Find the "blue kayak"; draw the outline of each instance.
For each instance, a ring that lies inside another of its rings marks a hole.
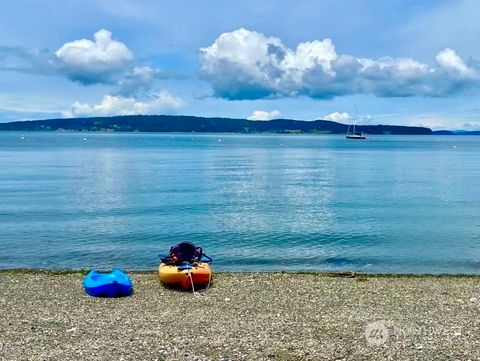
[[[110,273],[99,273],[94,269],[84,277],[83,283],[86,293],[91,296],[96,297],[119,297],[131,295],[133,291],[133,284],[129,277],[124,272],[119,269],[115,269]]]

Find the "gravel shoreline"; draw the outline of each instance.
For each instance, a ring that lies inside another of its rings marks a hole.
[[[135,288],[134,296],[118,299],[97,299],[87,296],[82,289],[82,272],[0,271],[0,360],[301,360],[480,360],[480,277],[456,276],[367,276],[345,277],[341,275],[286,273],[217,273],[211,288],[196,294],[167,289],[161,286],[154,272],[131,273]]]

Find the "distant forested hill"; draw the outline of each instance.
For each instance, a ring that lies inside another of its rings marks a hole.
[[[37,131],[83,131],[148,132],[217,132],[240,133],[315,133],[338,134],[345,133],[348,125],[325,120],[305,121],[282,119],[267,121],[252,121],[244,119],[214,118],[208,118],[188,116],[154,115],[133,115],[129,116],[101,117],[61,119],[53,119],[29,121],[19,121],[7,123],[0,123],[0,130]],[[415,127],[384,125],[367,125],[355,127],[357,130],[370,134],[432,134],[431,129],[423,127]]]

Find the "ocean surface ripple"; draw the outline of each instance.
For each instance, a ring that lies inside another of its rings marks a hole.
[[[3,132],[0,136],[0,268],[98,268],[154,269],[173,243],[191,239],[215,259],[215,269],[230,271],[334,271],[349,270],[377,273],[480,273],[480,136],[375,136],[365,141],[348,141],[342,136],[289,135],[62,133],[34,132],[29,133]]]

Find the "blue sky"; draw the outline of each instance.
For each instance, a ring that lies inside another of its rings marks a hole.
[[[176,114],[246,118],[261,120],[280,117],[309,120],[321,118],[348,121],[353,116],[360,123],[381,124],[423,125],[438,129],[480,129],[480,2],[473,0],[427,0],[419,2],[402,0],[244,1],[199,1],[85,0],[73,1],[19,0],[0,2],[0,121],[120,114]],[[354,115],[354,104],[358,104],[358,113]]]

